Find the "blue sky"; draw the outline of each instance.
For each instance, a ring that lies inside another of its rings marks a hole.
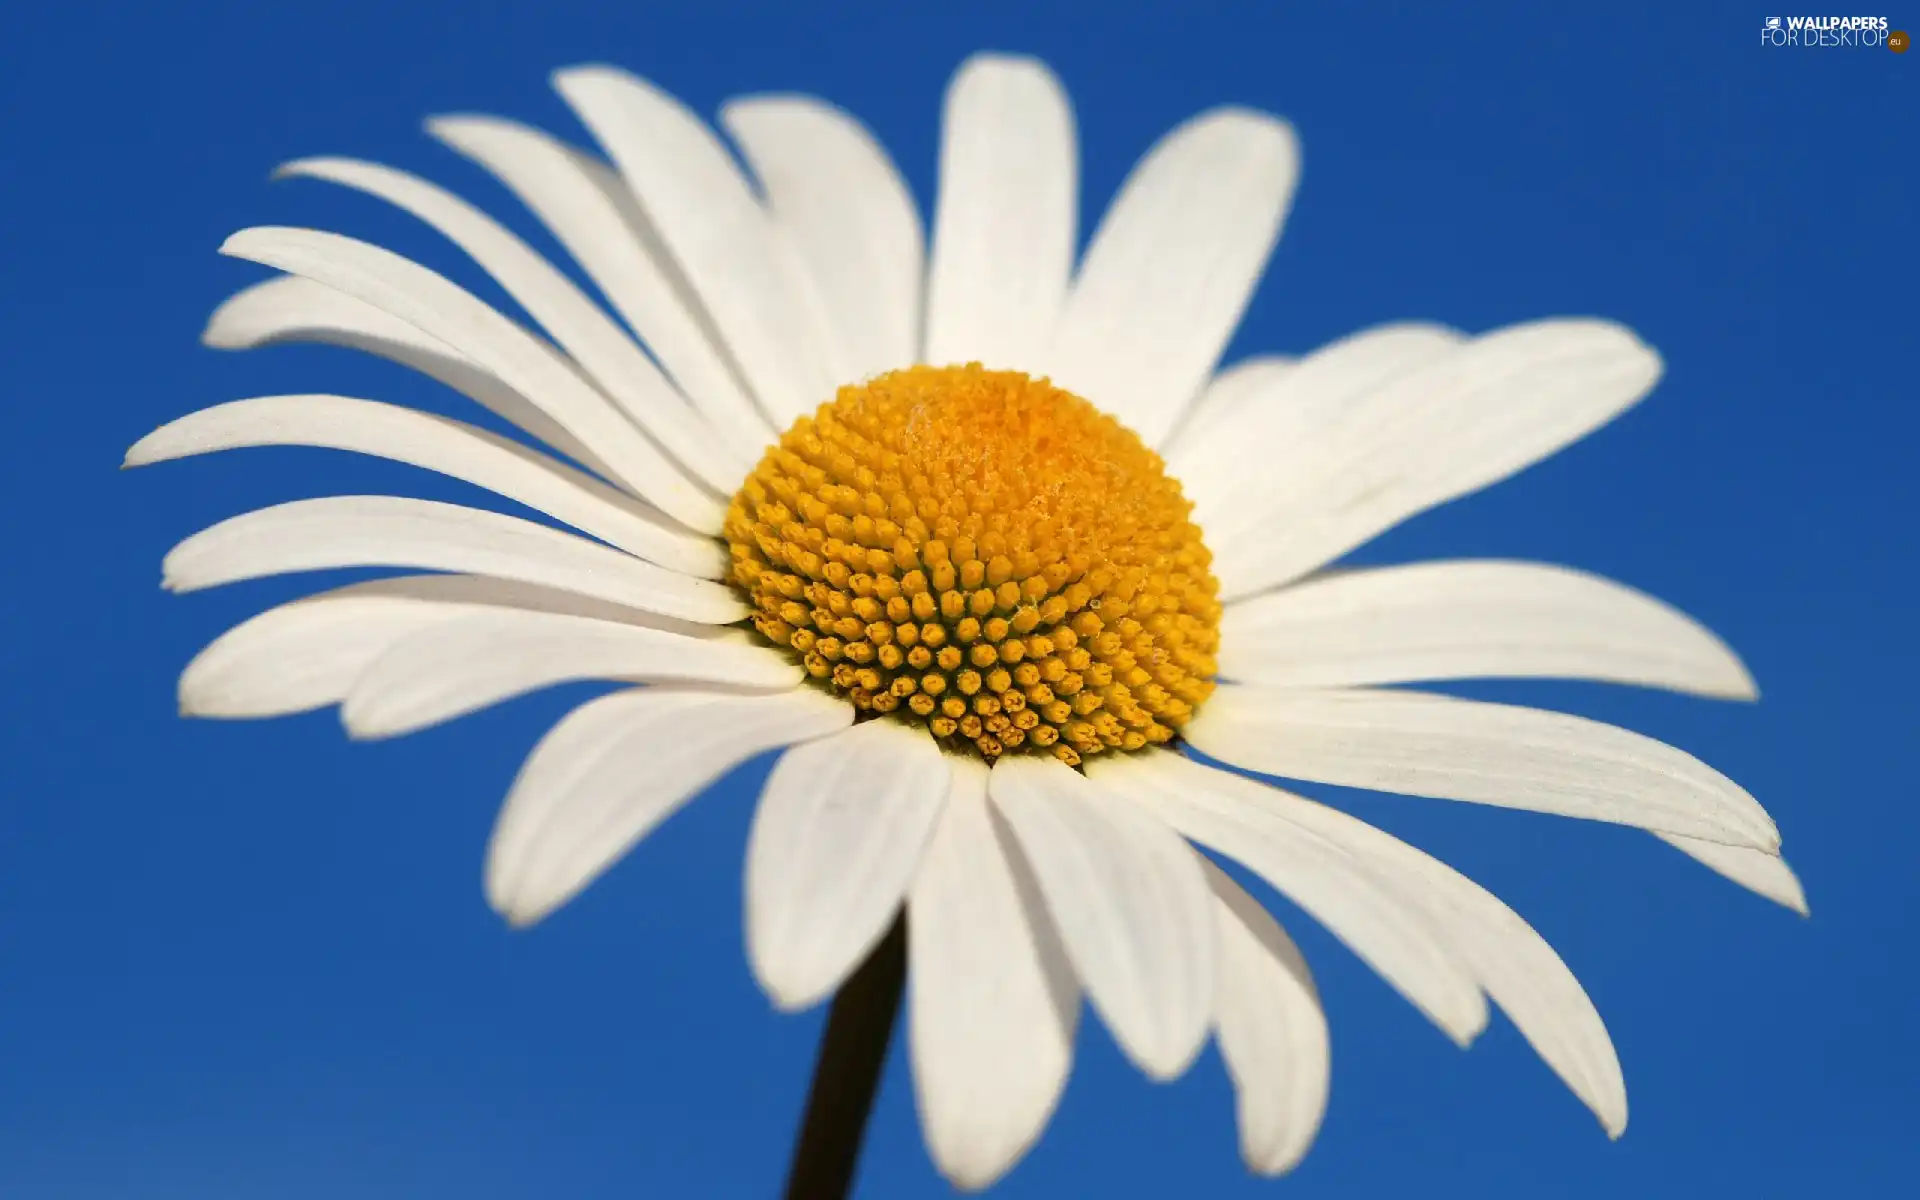
[[[232,357],[197,346],[204,315],[260,271],[213,254],[224,235],[247,224],[312,224],[383,242],[478,286],[477,271],[410,219],[319,182],[267,183],[275,163],[316,152],[359,155],[417,171],[467,194],[551,248],[499,187],[419,132],[431,112],[495,111],[581,137],[545,81],[552,67],[605,59],[649,76],[704,111],[746,90],[815,91],[867,118],[923,199],[931,194],[940,90],[962,56],[980,47],[1033,52],[1055,64],[1079,107],[1088,223],[1149,140],[1201,107],[1231,101],[1287,114],[1302,134],[1305,178],[1283,242],[1231,353],[1300,352],[1367,323],[1428,317],[1476,331],[1546,314],[1599,313],[1632,324],[1670,366],[1653,398],[1586,442],[1496,489],[1420,518],[1363,552],[1368,561],[1502,555],[1574,563],[1644,587],[1701,617],[1745,654],[1765,694],[1753,707],[1571,684],[1481,685],[1462,691],[1572,709],[1671,740],[1740,780],[1774,812],[1814,905],[1807,922],[1723,883],[1641,834],[1512,812],[1387,797],[1332,797],[1464,869],[1529,917],[1580,975],[1610,1025],[1627,1072],[1633,1124],[1613,1145],[1502,1021],[1461,1054],[1327,935],[1275,901],[1316,969],[1334,1031],[1334,1096],[1318,1146],[1290,1180],[1255,1182],[1239,1166],[1218,1056],[1169,1087],[1136,1076],[1095,1022],[1083,1023],[1077,1070],[1047,1137],[996,1195],[1631,1196],[1893,1195],[1920,1173],[1915,872],[1916,584],[1914,158],[1920,54],[1761,47],[1762,7],[1479,6],[1462,18],[1351,4],[1323,17],[1268,3],[1163,6],[731,4],[16,5],[0,22],[0,491],[0,1192],[13,1197],[601,1197],[772,1194],[781,1178],[822,1015],[775,1015],[749,979],[740,942],[740,852],[762,761],[689,808],[573,906],[531,932],[509,933],[481,899],[480,856],[495,808],[524,752],[584,691],[549,692],[397,743],[351,745],[330,713],[261,724],[184,723],[174,713],[177,670],[221,629],[318,583],[284,578],[172,599],[156,587],[164,550],[215,519],[285,499],[359,490],[471,500],[456,484],[320,451],[251,451],[121,475],[123,448],[171,417],[239,396],[325,390],[452,409],[433,384],[341,351],[288,347]],[[922,1147],[900,1054],[886,1076],[862,1177],[866,1196],[946,1195]]]

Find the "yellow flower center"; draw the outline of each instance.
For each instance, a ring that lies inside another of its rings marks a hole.
[[[793,426],[764,456],[731,503],[724,530],[732,555],[732,582],[750,598],[758,631],[799,658],[812,678],[868,713],[919,720],[952,749],[967,743],[986,759],[1031,748],[1076,765],[1085,755],[1167,742],[1213,689],[1220,608],[1207,550],[1178,484],[1134,433],[1078,396],[1022,374],[972,366],[904,369],[849,387]]]

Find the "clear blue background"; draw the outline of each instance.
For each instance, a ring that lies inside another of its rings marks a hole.
[[[418,131],[431,112],[496,111],[582,137],[545,81],[551,67],[608,59],[650,76],[709,114],[726,95],[779,88],[822,93],[869,120],[923,198],[931,195],[939,98],[949,72],[973,48],[1032,51],[1055,64],[1079,107],[1088,223],[1149,140],[1204,105],[1239,101],[1292,117],[1305,143],[1304,188],[1234,352],[1302,351],[1370,322],[1420,316],[1479,330],[1545,314],[1599,313],[1627,321],[1667,356],[1669,375],[1645,406],[1516,481],[1419,519],[1365,552],[1372,561],[1492,554],[1578,563],[1649,589],[1703,618],[1744,653],[1766,692],[1757,708],[1567,684],[1468,689],[1582,711],[1674,741],[1741,780],[1773,810],[1813,899],[1811,922],[1765,904],[1633,832],[1434,801],[1340,798],[1494,888],[1558,946],[1608,1019],[1630,1081],[1632,1128],[1613,1145],[1501,1019],[1463,1055],[1325,934],[1282,906],[1316,969],[1333,1024],[1335,1088],[1320,1142],[1292,1179],[1264,1184],[1243,1173],[1217,1055],[1171,1087],[1143,1081],[1090,1020],[1057,1119],[1001,1195],[1874,1196],[1906,1194],[1920,1164],[1916,1003],[1915,594],[1915,124],[1920,54],[1761,48],[1769,7],[1478,6],[1458,17],[1350,5],[1321,18],[1271,5],[837,4],[85,4],[10,5],[0,21],[0,523],[0,1195],[16,1198],[769,1196],[780,1182],[822,1015],[776,1016],[749,980],[740,939],[740,854],[759,762],[674,820],[582,899],[533,932],[509,933],[481,900],[478,866],[495,807],[525,751],[584,691],[546,694],[394,744],[351,745],[330,713],[268,723],[186,723],[174,715],[177,670],[221,629],[321,581],[285,578],[173,599],[156,588],[164,550],[215,519],[284,499],[358,490],[478,498],[419,472],[310,451],[252,451],[120,475],[121,451],[149,428],[208,403],[279,391],[334,390],[456,411],[458,400],[395,368],[318,347],[222,355],[196,345],[205,314],[261,272],[213,253],[245,224],[318,224],[390,244],[478,286],[478,273],[432,233],[373,201],[311,182],[268,185],[272,165],[308,153],[356,154],[418,171],[465,192],[551,247],[499,187]],[[945,1195],[920,1142],[903,1056],[892,1059],[862,1176],[865,1196]]]

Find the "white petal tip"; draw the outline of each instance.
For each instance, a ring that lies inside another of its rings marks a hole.
[[[830,107],[817,98],[791,92],[766,92],[746,94],[729,98],[722,102],[718,111],[720,121],[724,125],[741,116],[751,117],[754,113],[771,106],[824,110]]]
[[[1018,1154],[1010,1156],[981,1153],[979,1163],[953,1163],[937,1160],[938,1169],[956,1191],[966,1194],[975,1194],[988,1190],[1000,1181],[1018,1158]]]
[[[1785,870],[1784,877],[1774,881],[1772,886],[1764,890],[1756,890],[1758,894],[1795,913],[1802,918],[1811,918],[1810,907],[1801,883],[1789,868]],[[1785,869],[1785,862],[1780,865]]]
[[[756,946],[750,932],[748,939],[749,967],[756,981],[776,1011],[783,1013],[798,1013],[812,1008],[831,995],[840,979],[820,980],[818,970],[808,970],[804,964],[783,960],[777,955]]]
[[[477,114],[460,114],[454,113],[431,116],[423,122],[423,129],[431,136],[457,148],[463,146],[468,134],[479,130],[505,125],[499,119]]]
[[[123,470],[135,468],[166,460],[176,456],[168,452],[160,436],[162,430],[155,430],[140,439],[125,451],[121,468]]]
[[[1197,1059],[1211,1030],[1209,1026],[1203,1029],[1199,1038],[1170,1048],[1150,1050],[1142,1053],[1128,1052],[1137,1067],[1151,1081],[1157,1083],[1171,1083],[1184,1076]]]
[[[1627,1125],[1627,1116],[1623,1113],[1615,1117],[1601,1117],[1601,1125],[1609,1140],[1617,1141],[1624,1135]]]
[[[502,919],[509,928],[516,931],[528,928],[542,920],[551,910],[550,906],[542,906],[529,902],[526,898],[513,896],[499,881],[488,879],[484,885],[484,891],[488,904]]]
[[[980,1193],[997,1185],[1032,1149],[1040,1136],[1040,1128],[1023,1134],[1012,1133],[1009,1128],[990,1121],[991,1129],[977,1127],[965,1130],[949,1129],[945,1138],[937,1141],[930,1132],[926,1144],[937,1170],[957,1191],[968,1194]]]
[[[1470,1049],[1487,1028],[1491,1015],[1484,1009],[1479,1014],[1476,1022],[1472,1024],[1442,1024],[1442,1029],[1458,1048],[1464,1051]]]
[[[265,231],[256,227],[242,230],[228,236],[221,244],[217,252],[223,256],[238,258],[250,261],[256,261],[256,246]]]
[[[589,63],[557,69],[550,76],[551,85],[565,97],[572,99],[579,88],[589,90],[608,85],[616,86],[638,84],[645,85],[645,81],[615,66]]]
[[[200,336],[201,344],[211,349],[230,350],[248,349],[257,344],[257,340],[234,330],[224,307],[215,312],[209,319]]]
[[[1287,1149],[1283,1151],[1259,1154],[1243,1150],[1242,1159],[1249,1172],[1258,1178],[1275,1179],[1291,1173],[1305,1157],[1305,1147]]]
[[[391,739],[409,731],[378,711],[368,712],[352,705],[350,701],[341,705],[340,716],[342,725],[349,738],[356,741],[375,741]]]
[[[1718,677],[1710,687],[1701,689],[1701,694],[1716,699],[1743,702],[1757,702],[1761,694],[1757,682],[1746,666],[1733,652],[1722,644],[1719,648],[1721,652],[1717,666]]]
[[[819,988],[798,988],[768,980],[764,975],[756,972],[761,986],[775,1010],[785,1014],[799,1013],[815,1007],[825,996]]]
[[[1297,159],[1299,148],[1298,135],[1291,123],[1283,118],[1257,109],[1238,105],[1224,105],[1205,111],[1193,119],[1194,123],[1241,128],[1257,132],[1273,140],[1285,156]]]
[[[746,938],[747,959],[750,972],[774,1009],[782,1013],[796,1013],[808,1007],[808,1000],[803,989],[795,986],[784,966],[762,947],[761,941],[756,937],[751,916],[751,902],[749,902],[749,925]]]
[[[968,57],[957,71],[956,76],[984,69],[993,69],[1026,72],[1052,78],[1052,71],[1043,60],[1031,55],[994,51],[978,51]]]
[[[1618,345],[1603,348],[1610,353],[1618,352],[1622,356],[1614,361],[1624,366],[1630,359],[1645,377],[1642,386],[1642,394],[1653,387],[1664,374],[1664,361],[1659,352],[1630,327],[1610,318],[1587,316],[1563,316],[1546,318],[1510,328],[1523,328],[1553,327],[1569,333],[1575,327],[1614,340]]]

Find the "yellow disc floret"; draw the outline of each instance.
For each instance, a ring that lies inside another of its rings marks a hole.
[[[1220,610],[1209,555],[1178,484],[1136,435],[1080,397],[1028,376],[969,367],[912,367],[845,388],[770,448],[731,503],[725,525],[733,583],[748,596],[760,634],[797,656],[812,678],[864,711],[920,721],[951,748],[970,745],[987,760],[1030,749],[1073,763],[1108,749],[1131,750],[1168,741],[1212,690]]]

